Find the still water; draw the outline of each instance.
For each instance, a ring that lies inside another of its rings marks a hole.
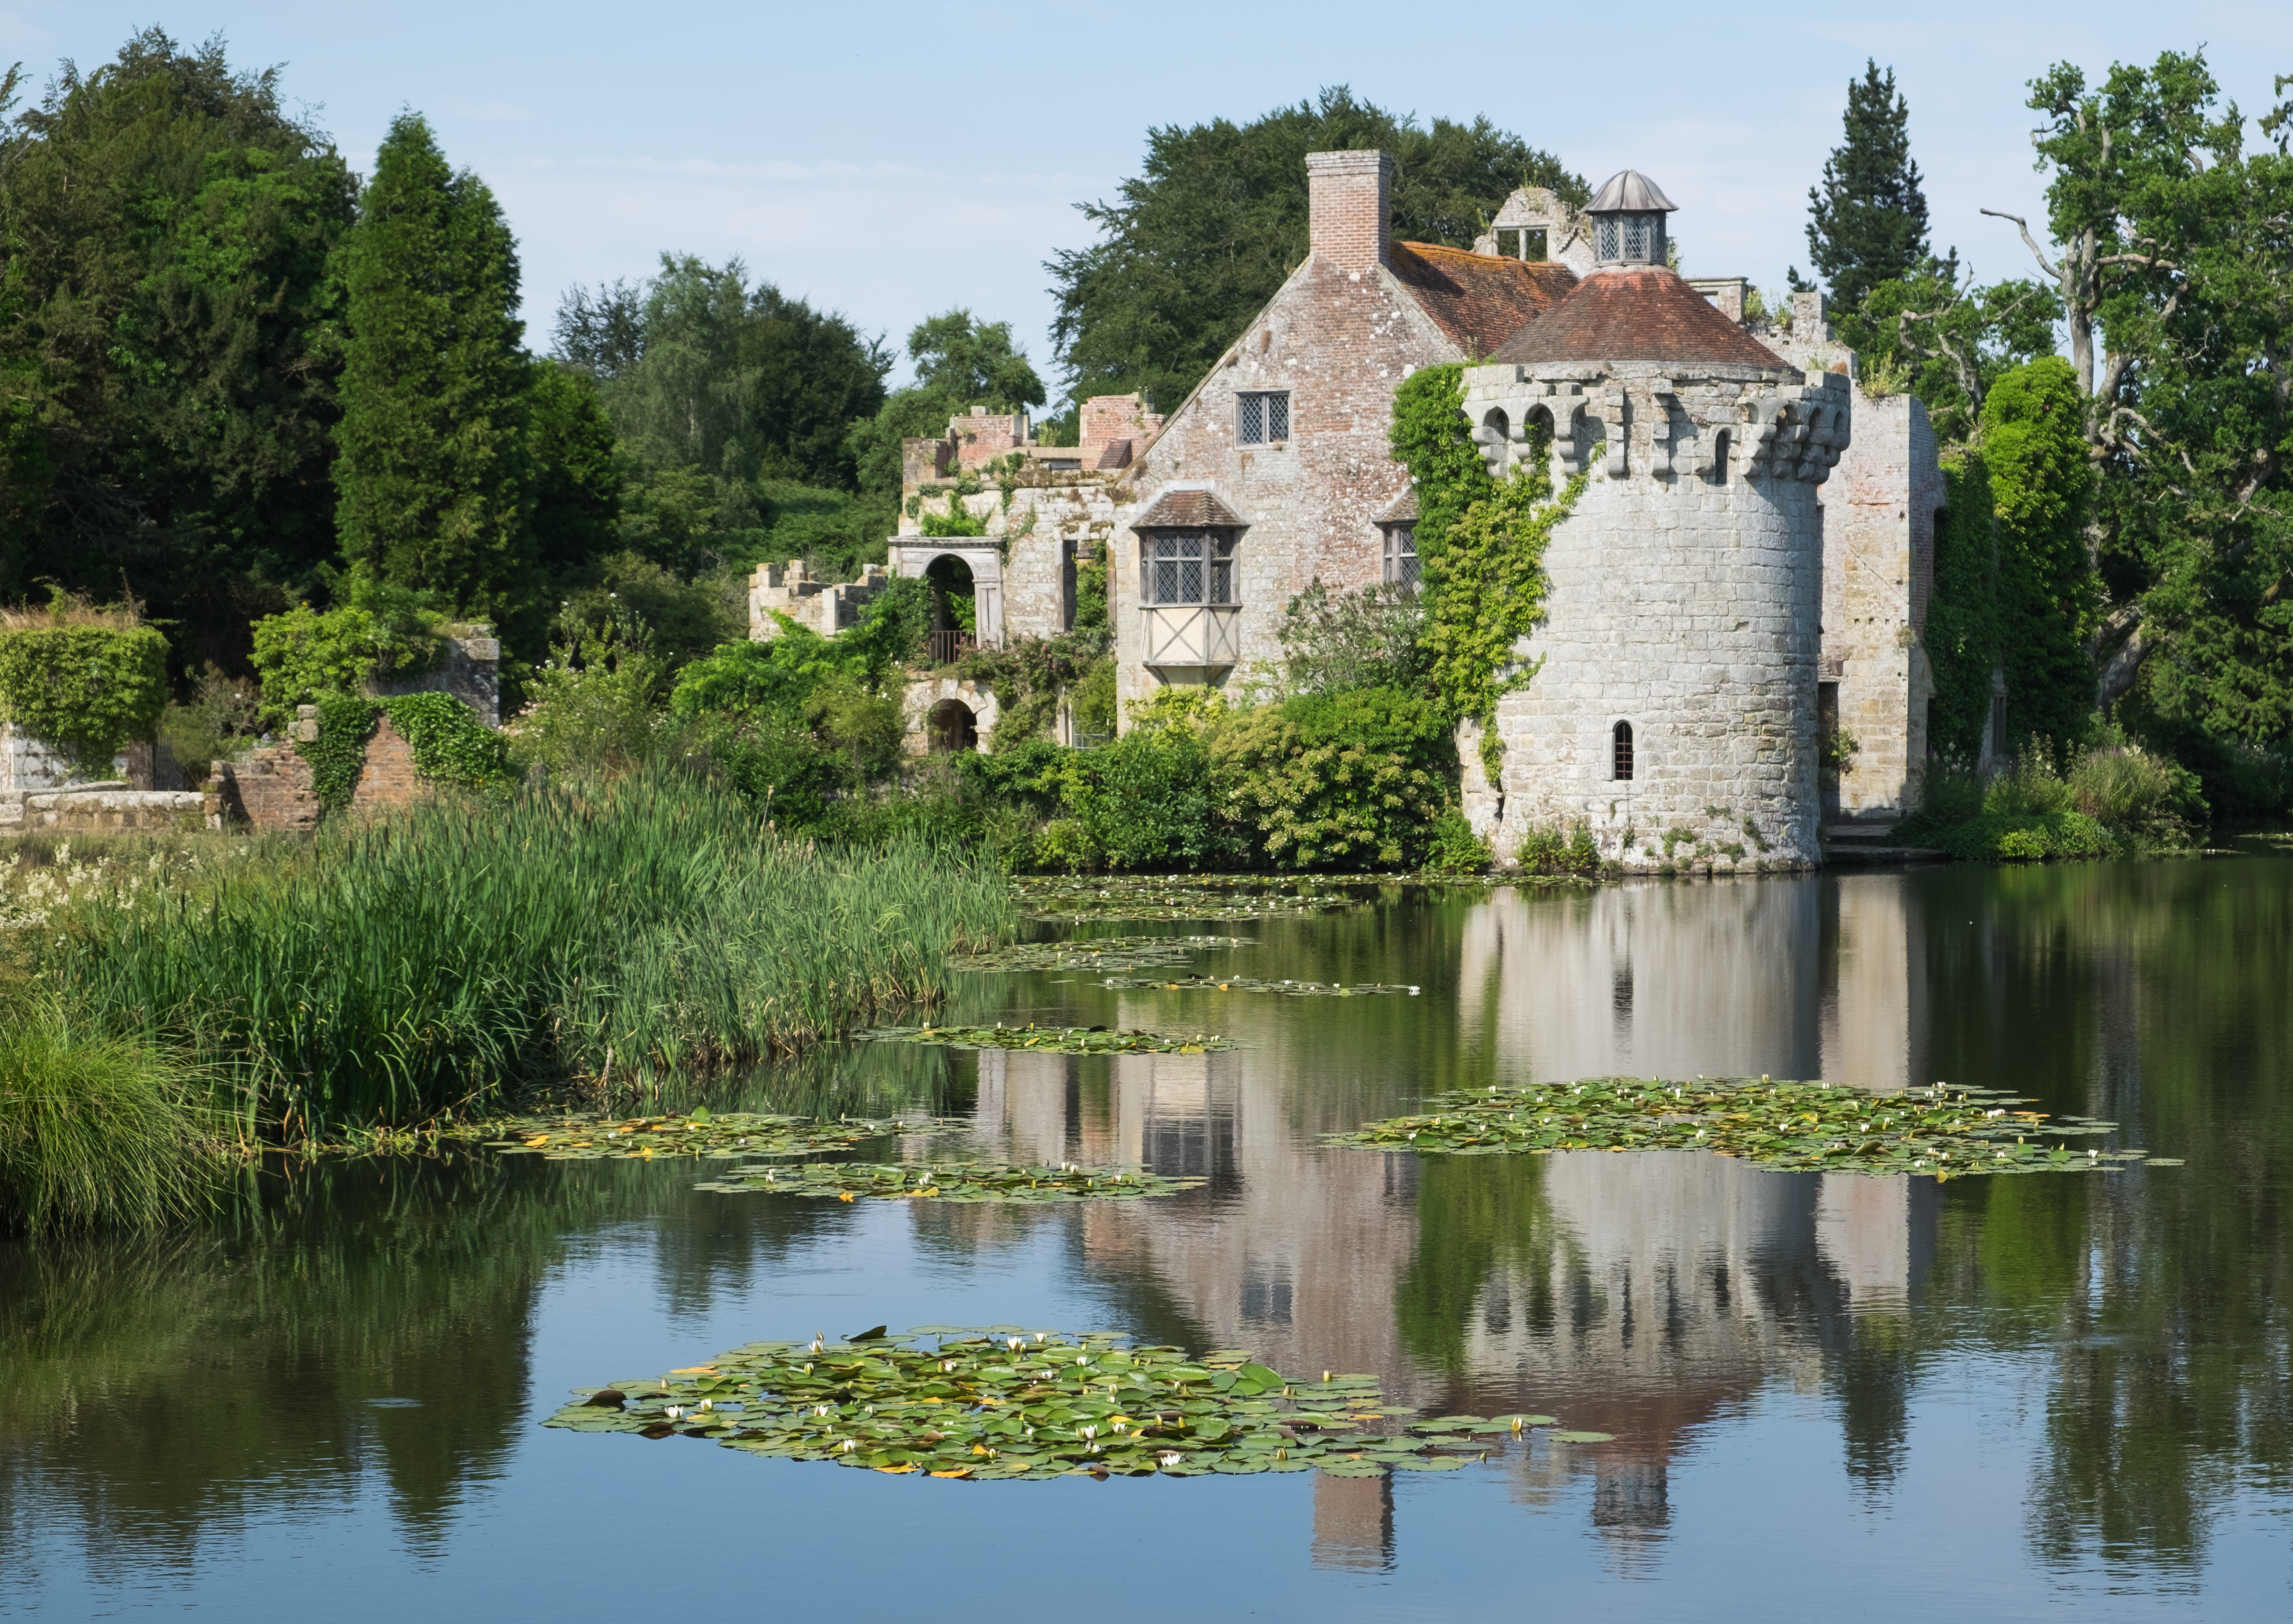
[[[0,1250],[0,1613],[71,1620],[189,1610],[244,1620],[762,1616],[1403,1619],[1594,1614],[1606,1618],[2285,1618],[2293,1614],[2293,859],[2256,855],[2213,861],[1619,885],[1588,893],[1388,891],[1351,912],[1219,926],[1108,925],[1084,933],[1219,930],[1250,940],[1197,962],[1250,976],[1417,984],[1414,998],[1111,991],[1072,973],[972,978],[953,1015],[1223,1031],[1246,1046],[1210,1055],[1068,1058],[862,1046],[720,1092],[717,1104],[850,1112],[927,1108],[970,1119],[968,1152],[1039,1161],[1133,1162],[1209,1182],[1172,1200],[1025,1210],[701,1193],[692,1164],[549,1164],[484,1153],[252,1176],[214,1224],[170,1241]],[[1517,1443],[1462,1471],[1381,1481],[1293,1475],[963,1484],[755,1458],[715,1447],[539,1430],[570,1386],[685,1365],[751,1339],[848,1334],[879,1322],[1119,1329],[1194,1347],[1245,1347],[1291,1373],[1376,1372],[1390,1401],[1439,1413],[1546,1412],[1611,1444]],[[2122,1122],[2126,1142],[2184,1167],[1934,1183],[1778,1173],[1685,1152],[1435,1159],[1323,1147],[1320,1135],[1404,1111],[1438,1087],[1611,1073],[1817,1076],[1885,1089],[1945,1078]]]

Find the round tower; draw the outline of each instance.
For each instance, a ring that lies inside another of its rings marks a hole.
[[[1582,471],[1587,486],[1551,536],[1544,561],[1550,585],[1542,621],[1517,650],[1535,676],[1500,703],[1495,722],[1504,747],[1500,785],[1485,786],[1475,751],[1466,750],[1469,812],[1508,859],[1531,830],[1589,828],[1604,857],[1637,869],[1702,863],[1737,870],[1802,867],[1819,861],[1817,699],[1822,532],[1817,490],[1849,440],[1850,391],[1844,376],[1801,374],[1758,342],[1665,266],[1665,217],[1674,207],[1650,181],[1629,169],[1608,182],[1589,209],[1597,268],[1562,300],[1464,376],[1467,411],[1493,470],[1519,464],[1540,432],[1549,437],[1555,489]]]

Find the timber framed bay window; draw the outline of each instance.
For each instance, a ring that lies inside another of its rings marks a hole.
[[[1236,396],[1237,438],[1241,444],[1251,445],[1286,442],[1290,437],[1290,393],[1286,391],[1239,392]]]
[[[1236,537],[1231,530],[1153,531],[1143,539],[1143,596],[1149,605],[1234,605]]]
[[[1203,483],[1168,489],[1131,525],[1139,547],[1139,613],[1146,665],[1155,669],[1165,682],[1215,683],[1239,661],[1241,618],[1238,541],[1245,523]]]

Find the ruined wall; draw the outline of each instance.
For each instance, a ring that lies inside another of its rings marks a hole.
[[[367,691],[375,698],[440,691],[463,701],[490,729],[500,726],[499,642],[490,623],[477,622],[450,626],[444,654],[437,669],[395,683],[368,684]]]
[[[1381,578],[1383,537],[1373,521],[1407,486],[1407,472],[1391,458],[1388,437],[1394,394],[1410,373],[1425,365],[1460,359],[1456,350],[1402,284],[1381,266],[1349,270],[1317,250],[1256,319],[1142,456],[1130,475],[1139,501],[1149,504],[1174,481],[1206,484],[1246,523],[1236,549],[1241,655],[1228,680],[1281,658],[1277,634],[1287,601],[1317,577],[1336,591],[1373,585]],[[1117,529],[1113,556],[1120,698],[1127,712],[1164,683],[1146,664],[1138,539],[1126,523]],[[1246,447],[1239,443],[1236,395],[1243,391],[1289,390],[1291,440]]]
[[[239,762],[217,762],[205,791],[204,810],[209,828],[247,827],[261,832],[308,833],[316,828],[323,810],[312,786],[312,767],[290,743],[258,748]],[[412,747],[385,716],[379,718],[350,803],[350,811],[361,813],[401,808],[431,793],[430,784],[415,772]],[[309,727],[315,739],[315,707],[301,707],[296,729]]]
[[[105,833],[196,828],[204,821],[205,798],[196,792],[115,789],[66,788],[0,793],[0,836],[34,833]]]

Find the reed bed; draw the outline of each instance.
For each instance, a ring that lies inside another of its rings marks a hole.
[[[1001,876],[987,864],[921,844],[848,852],[778,838],[737,798],[670,767],[602,786],[532,788],[507,802],[440,798],[396,817],[322,834],[300,858],[94,920],[53,949],[56,977],[82,1008],[188,1051],[231,1081],[225,1100],[244,1134],[287,1141],[488,1107],[518,1086],[570,1079],[648,1087],[669,1073],[749,1064],[855,1026],[888,1006],[938,1000],[947,982],[946,956],[1008,941],[1017,923]]]
[[[0,1232],[19,1229],[37,1232],[107,1224],[150,1229],[189,1216],[203,1203],[224,1162],[204,1080],[192,1067],[151,1043],[73,1020],[53,998],[18,991],[0,1003]]]

